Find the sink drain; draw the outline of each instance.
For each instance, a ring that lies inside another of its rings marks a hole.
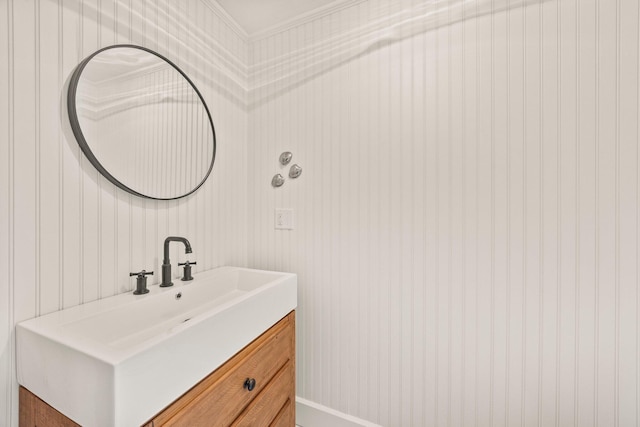
[[[182,298],[182,294],[183,293],[180,292],[176,293],[175,298],[176,300],[180,300]]]

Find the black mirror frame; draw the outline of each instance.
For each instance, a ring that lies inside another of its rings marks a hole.
[[[71,77],[67,94],[67,104],[68,116],[73,133],[82,151],[90,162],[105,178],[118,187],[134,195],[148,199],[157,200],[175,200],[188,196],[198,190],[204,183],[211,173],[215,161],[216,153],[216,138],[215,129],[209,109],[199,90],[184,72],[176,65],[171,61],[162,55],[150,49],[141,46],[130,44],[118,44],[105,47],[96,51],[84,59],[75,69]],[[208,170],[201,182],[188,192],[177,197],[163,198],[149,196],[138,192],[132,189],[121,182],[108,171],[104,167],[94,155],[85,138],[78,119],[76,107],[76,98],[78,82],[84,69],[93,57],[106,50],[115,48],[132,48],[142,50],[158,57],[170,65],[181,74],[194,90],[202,103],[207,114],[213,136],[212,140],[213,146],[213,150],[212,159]]]

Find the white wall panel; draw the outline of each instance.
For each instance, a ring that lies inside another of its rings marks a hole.
[[[249,186],[249,262],[251,266],[299,273],[298,394],[306,399],[385,426],[491,425],[496,426],[629,426],[637,424],[639,371],[638,276],[638,56],[638,2],[626,0],[441,2],[368,0],[252,38],[250,45]],[[276,190],[268,186],[273,173],[289,171],[277,163],[279,153],[288,149],[305,172]],[[274,231],[273,209],[294,208],[298,224],[294,231]]]
[[[6,344],[12,340],[13,332],[12,324],[14,316],[13,294],[14,290],[11,284],[13,280],[13,217],[13,143],[14,139],[13,108],[14,86],[13,69],[9,67],[0,67],[0,98],[4,101],[0,102],[0,130],[2,139],[5,143],[0,144],[0,168],[4,171],[0,175],[0,193],[2,201],[0,205],[0,317],[0,341]],[[11,346],[5,344],[0,355],[0,404],[6,414],[11,406],[12,394],[10,382],[15,370],[14,353]],[[8,30],[0,32],[0,46],[4,46],[0,56],[4,62],[8,64],[13,61],[13,9],[11,3],[0,7],[0,25]]]
[[[112,0],[57,1],[6,1],[0,2],[0,56],[4,65],[0,70],[0,130],[2,134],[0,188],[0,275],[0,319],[0,425],[17,426],[17,386],[15,375],[14,325],[18,321],[130,290],[133,284],[127,273],[143,269],[159,272],[163,239],[169,235],[183,235],[191,240],[198,269],[203,270],[226,264],[247,265],[246,233],[247,47],[246,36],[215,4],[204,0],[143,2]],[[100,175],[83,156],[78,145],[64,128],[68,125],[60,107],[66,101],[65,84],[75,66],[95,49],[117,43],[135,43],[154,49],[171,59],[188,74],[201,91],[208,104],[216,127],[217,153],[214,170],[208,182],[193,195],[179,201],[160,201],[142,200],[118,189]],[[174,262],[185,259],[176,246],[170,255]],[[155,275],[152,283],[161,280]]]

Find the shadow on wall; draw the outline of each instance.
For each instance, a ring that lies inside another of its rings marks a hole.
[[[473,0],[458,0],[453,2],[424,2],[412,8],[406,9],[394,14],[382,13],[383,18],[370,21],[364,25],[331,38],[313,43],[292,54],[288,53],[256,65],[251,74],[252,87],[249,102],[249,109],[253,110],[287,92],[304,85],[321,75],[393,44],[428,31],[467,20],[508,10],[526,7],[530,5],[538,5],[551,0]],[[283,74],[282,69],[296,70]]]

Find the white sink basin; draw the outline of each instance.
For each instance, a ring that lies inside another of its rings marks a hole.
[[[223,267],[194,275],[194,280],[189,282],[174,281],[174,287],[164,288],[154,285],[146,295],[123,294],[68,309],[23,322],[16,326],[18,383],[79,424],[89,426],[134,426],[143,424],[296,307],[297,301],[297,276],[293,274],[229,267]]]

